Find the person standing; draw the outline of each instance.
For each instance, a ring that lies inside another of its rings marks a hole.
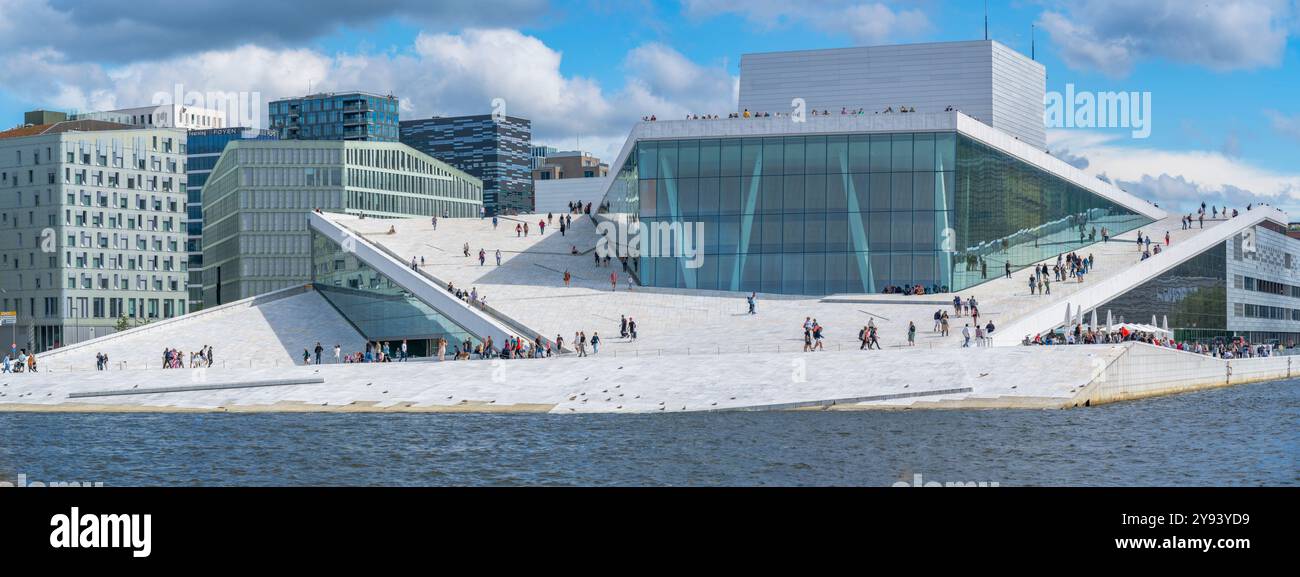
[[[322,353],[324,349],[319,340],[315,345],[314,349],[315,359],[315,364],[320,366],[321,362]]]
[[[747,300],[748,308],[748,314],[752,315],[756,314],[756,292],[752,292]]]
[[[496,262],[496,266],[501,266],[502,254],[500,249],[496,249],[495,256]]]
[[[401,344],[400,351],[400,361],[405,362],[408,357],[408,343],[406,339],[404,339]]]
[[[909,321],[908,333],[907,334],[908,346],[915,346],[916,327],[913,321]]]
[[[341,362],[341,345],[336,343],[336,345],[334,348],[334,360],[337,365]]]
[[[598,353],[598,348],[600,340],[597,332],[593,332],[590,342],[592,349],[592,353],[594,354]]]
[[[616,291],[618,276],[616,271],[610,273],[610,277],[611,287],[611,291]]]

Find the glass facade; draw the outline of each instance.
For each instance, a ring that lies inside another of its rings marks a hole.
[[[270,102],[268,106],[268,117],[272,128],[278,131],[282,139],[310,140],[346,140],[395,142],[399,140],[399,106],[397,97],[375,95],[363,93],[319,94]]]
[[[186,233],[187,233],[186,249],[189,254],[189,273],[188,284],[191,311],[203,309],[202,294],[202,232],[203,226],[202,203],[202,189],[226,145],[233,140],[278,140],[278,133],[274,130],[233,127],[207,130],[190,130],[187,136],[187,148],[188,154],[186,167],[188,180]]]
[[[1221,243],[1098,308],[1099,321],[1104,322],[1106,310],[1110,310],[1115,321],[1145,324],[1150,323],[1153,315],[1161,323],[1168,317],[1169,329],[1174,332],[1174,339],[1182,341],[1205,341],[1233,335],[1228,330],[1227,277],[1226,264],[1227,250],[1226,243]]]
[[[408,351],[415,356],[430,356],[436,353],[436,339],[445,338],[448,342],[447,350],[450,355],[455,346],[469,340],[476,345],[482,342],[459,325],[408,292],[389,278],[342,249],[338,244],[316,231],[312,231],[312,282],[315,289],[323,296],[370,341],[408,342]]]
[[[793,294],[876,293],[892,287],[923,287],[928,293],[960,290],[1000,275],[1006,262],[1016,269],[1099,240],[1103,226],[1113,235],[1149,223],[1150,219],[955,132],[923,132],[640,141],[618,173],[600,211],[609,219],[650,229],[658,223],[703,223],[703,266],[689,269],[686,259],[641,257],[629,263],[641,284],[652,286]]]

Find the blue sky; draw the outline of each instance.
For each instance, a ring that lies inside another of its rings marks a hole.
[[[364,89],[401,95],[407,117],[489,112],[492,97],[505,97],[512,113],[532,118],[537,142],[613,155],[633,121],[645,114],[724,113],[733,109],[739,56],[748,52],[981,38],[985,13],[979,1],[719,0],[644,1],[516,0],[375,0],[361,16],[354,1],[317,0],[308,11],[293,3],[244,0],[174,2],[138,0],[126,11],[107,3],[69,0],[0,0],[0,50],[11,55],[0,68],[0,117],[15,125],[30,108],[89,109],[146,105],[154,94],[182,83],[189,90],[258,92],[263,100],[318,89]],[[1048,68],[1048,90],[1141,91],[1152,93],[1152,133],[1148,139],[1133,139],[1127,130],[1052,130],[1049,138],[1054,154],[1164,204],[1269,202],[1295,211],[1300,203],[1300,0],[1223,0],[1211,3],[1182,0],[993,0],[989,8],[990,36],[1028,55],[1031,27],[1037,27],[1036,58]]]

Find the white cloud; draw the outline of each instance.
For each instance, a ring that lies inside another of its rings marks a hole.
[[[155,93],[171,94],[178,83],[188,92],[261,92],[263,113],[265,101],[306,93],[310,85],[316,91],[364,90],[400,96],[403,118],[490,113],[494,98],[505,99],[506,113],[532,119],[534,140],[563,148],[581,147],[612,161],[632,124],[646,114],[675,119],[689,112],[723,114],[734,109],[738,81],[721,66],[700,66],[667,46],[651,43],[630,50],[622,65],[625,81],[611,92],[594,79],[561,73],[562,54],[535,37],[510,29],[468,29],[457,34],[421,33],[412,45],[394,52],[325,54],[313,49],[281,49],[250,45],[112,67],[76,62],[51,49],[16,53],[0,62],[0,88],[18,99],[60,109],[100,110],[153,104]]]
[[[1116,145],[1122,136],[1090,131],[1068,130],[1049,130],[1048,137],[1050,150],[1059,157],[1064,150],[1072,157],[1086,159],[1086,172],[1105,177],[1128,191],[1166,207],[1185,210],[1204,202],[1241,208],[1250,203],[1265,202],[1291,212],[1300,211],[1300,173],[1285,173],[1265,169],[1218,151],[1171,151]]]
[[[1186,0],[1073,0],[1053,2],[1058,8],[1044,12],[1037,23],[1052,35],[1053,43],[1066,63],[1073,68],[1094,69],[1114,77],[1126,76],[1140,60],[1159,57],[1174,62],[1198,65],[1217,71],[1225,71],[1277,66],[1283,61],[1288,37],[1295,29],[1295,2],[1288,0],[1225,0],[1213,2],[1190,2]]]
[[[875,45],[902,38],[914,37],[929,31],[933,27],[924,11],[917,9],[895,9],[885,2],[863,3],[846,0],[807,0],[803,2],[791,2],[787,0],[682,0],[686,15],[696,18],[708,18],[725,14],[739,14],[749,22],[769,29],[773,29],[796,23],[804,23],[825,33],[848,36],[861,45]]]

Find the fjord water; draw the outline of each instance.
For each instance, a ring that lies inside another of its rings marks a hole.
[[[0,482],[14,482],[21,473],[30,482],[101,482],[106,486],[207,485],[297,486],[302,485],[887,485],[899,482],[995,482],[1002,485],[1300,485],[1300,380],[1242,386],[1072,410],[873,411],[618,415],[456,414],[66,414],[0,413]]]

